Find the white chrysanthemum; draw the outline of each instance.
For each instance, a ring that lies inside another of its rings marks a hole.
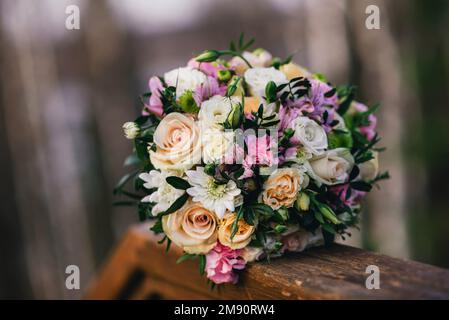
[[[273,67],[267,68],[263,68],[258,67],[252,68],[247,70],[244,75],[245,80],[249,87],[251,95],[261,97],[265,95],[265,88],[269,81],[273,81],[278,85],[288,82],[286,76],[281,72]]]
[[[221,124],[225,122],[228,116],[232,109],[232,105],[239,102],[239,98],[235,97],[230,98],[217,95],[202,103],[198,116],[201,129],[221,129],[223,128]]]
[[[195,90],[199,86],[205,82],[207,78],[205,74],[198,70],[188,67],[181,67],[183,68],[178,68],[165,73],[164,77],[165,83],[169,86],[177,87],[176,92],[178,99],[186,90]]]
[[[211,129],[213,130],[206,130],[202,131],[202,155],[204,163],[208,164],[213,163],[221,163],[224,159],[225,155],[230,151],[233,146],[234,142],[234,132],[225,132],[218,130]]]
[[[184,190],[179,190],[173,187],[167,183],[166,178],[173,175],[166,172],[160,172],[156,170],[153,170],[148,173],[143,173],[139,175],[139,178],[145,181],[144,186],[145,188],[150,189],[157,188],[157,190],[150,195],[145,197],[140,201],[155,203],[155,205],[152,209],[153,217],[160,213],[166,211],[178,198],[184,194]]]
[[[207,209],[216,213],[219,218],[222,219],[226,211],[234,212],[236,203],[241,200],[238,196],[240,195],[241,191],[237,186],[235,182],[231,180],[226,183],[228,184],[217,184],[214,179],[214,178],[206,174],[203,167],[197,167],[196,170],[187,171],[188,180],[192,187],[187,189],[187,193],[192,197],[192,201],[199,202]]]
[[[292,121],[291,128],[295,130],[294,135],[304,147],[314,154],[320,154],[325,151],[328,146],[328,142],[326,133],[323,127],[322,127],[317,123],[307,117],[299,117]]]

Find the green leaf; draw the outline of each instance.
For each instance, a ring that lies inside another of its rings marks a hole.
[[[322,215],[319,211],[315,211],[314,214],[315,217],[318,222],[320,222],[320,224],[324,224],[324,220]]]
[[[134,206],[139,203],[135,201],[128,201],[125,200],[121,201],[116,201],[111,204],[114,206]]]
[[[162,225],[162,221],[161,219],[157,219],[157,221],[155,223],[150,229],[152,231],[156,234],[159,234],[164,232],[163,229]]]
[[[351,184],[350,184],[353,189],[360,191],[367,192],[371,191],[372,187],[372,185],[364,181],[354,181],[356,182],[351,182]]]
[[[141,161],[144,161],[148,159],[149,158],[148,149],[148,142],[142,140],[136,139],[134,142],[134,144],[137,156]]]
[[[124,162],[124,166],[132,166],[140,164],[141,161],[140,160],[134,152],[133,154],[129,155]]]
[[[129,173],[122,177],[117,184],[114,189],[114,194],[118,194],[128,182],[136,176],[136,175],[141,171],[137,170],[136,171]]]
[[[236,218],[232,225],[231,230],[231,240],[233,239],[238,230],[238,224],[240,220],[243,216],[245,209],[244,211],[244,206],[242,205],[236,215]]]
[[[201,275],[204,275],[205,271],[206,261],[206,256],[204,255],[199,255],[199,271]]]
[[[166,178],[167,183],[169,184],[176,189],[182,190],[186,190],[192,186],[185,180],[179,177],[175,176],[171,176]]]
[[[179,264],[185,261],[193,258],[197,256],[194,254],[185,253],[179,257],[176,262],[178,264]]]
[[[274,215],[274,210],[269,206],[265,204],[258,203],[251,206],[251,209],[255,211],[255,213],[267,216],[271,216]]]
[[[172,213],[180,209],[187,201],[189,197],[187,193],[185,193],[180,197],[164,212],[159,214],[158,217],[161,217]]]
[[[323,224],[322,227],[324,230],[331,234],[335,235],[336,233],[335,229],[331,226],[333,225],[327,224]]]

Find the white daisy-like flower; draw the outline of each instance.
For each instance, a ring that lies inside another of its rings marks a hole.
[[[138,176],[145,182],[143,186],[148,189],[152,189],[157,188],[157,190],[151,194],[143,198],[140,202],[148,202],[155,203],[155,205],[152,209],[153,216],[155,216],[162,212],[166,211],[178,198],[184,194],[184,190],[180,190],[173,187],[167,183],[166,178],[176,174],[164,172],[160,172],[156,170],[153,170],[148,173],[143,173]]]
[[[234,212],[237,203],[242,199],[238,197],[242,191],[238,189],[235,182],[231,180],[224,184],[217,184],[214,179],[214,178],[206,174],[203,167],[197,167],[196,170],[190,170],[186,172],[191,188],[187,189],[187,193],[192,197],[192,201],[199,202],[207,209],[215,212],[218,218],[222,219],[226,211]]]

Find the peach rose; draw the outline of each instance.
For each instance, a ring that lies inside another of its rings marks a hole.
[[[186,252],[192,254],[206,254],[215,246],[217,239],[217,219],[215,214],[201,206],[200,204],[189,201],[179,210],[162,218],[162,223],[163,229],[168,238],[175,244],[182,248]]]
[[[307,175],[303,172],[296,168],[284,168],[274,171],[265,183],[261,197],[263,202],[276,210],[284,206],[288,208],[292,206],[296,199],[298,192],[307,187],[309,180]]]
[[[156,151],[150,151],[150,158],[152,163],[156,169],[165,170],[175,170],[184,171],[193,167],[193,165],[200,163],[201,157],[201,147],[200,130],[193,118],[175,112],[167,115],[159,124],[154,134],[154,142],[157,148]]]
[[[218,231],[218,238],[220,243],[233,249],[241,249],[245,247],[250,243],[252,234],[255,230],[255,226],[251,226],[244,221],[244,219],[240,219],[238,223],[238,229],[236,233],[231,240],[232,230],[232,225],[234,224],[236,217],[236,213],[227,213],[224,217]]]
[[[311,73],[302,67],[292,62],[281,66],[280,69],[281,72],[284,73],[288,80],[292,80],[293,78],[302,77],[310,77]]]

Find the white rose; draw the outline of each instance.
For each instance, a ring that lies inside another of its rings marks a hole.
[[[204,163],[208,164],[213,163],[219,163],[223,161],[226,154],[230,151],[233,146],[234,140],[234,132],[225,132],[218,130],[206,130],[202,132],[202,151],[203,159]]]
[[[154,142],[156,146],[156,151],[150,151],[150,156],[151,162],[156,169],[165,170],[185,171],[191,168],[196,164],[200,163],[201,159],[201,141],[199,128],[193,118],[180,113],[173,112],[164,117],[159,124],[154,134]]]
[[[288,81],[285,75],[281,72],[273,67],[267,68],[263,68],[258,67],[252,68],[247,70],[244,75],[245,80],[249,87],[251,95],[261,97],[265,95],[265,88],[268,82],[272,81],[279,85]]]
[[[349,150],[344,148],[339,148],[328,151],[322,155],[314,158],[307,163],[305,165],[311,178],[320,186],[321,184],[332,185],[344,183],[348,180],[351,171],[354,165],[354,159]]]
[[[195,90],[199,86],[205,82],[207,78],[205,74],[198,70],[188,67],[181,67],[183,68],[178,68],[165,73],[164,78],[166,85],[176,87],[176,94],[178,98],[187,90]]]
[[[378,152],[373,151],[373,156],[374,158],[359,165],[361,179],[365,181],[370,181],[374,179],[375,179],[378,174],[379,167]]]
[[[166,182],[166,177],[173,175],[166,172],[162,173],[156,170],[153,170],[148,173],[143,173],[138,176],[145,182],[143,186],[148,189],[158,188],[152,194],[145,197],[140,201],[155,203],[155,205],[152,209],[153,216],[155,216],[162,212],[166,211],[179,197],[183,195],[185,191],[176,189]]]
[[[216,95],[201,104],[201,107],[198,116],[201,128],[205,130],[208,129],[221,129],[223,128],[221,124],[225,122],[232,108],[232,104],[240,102],[237,97],[232,97],[230,98]]]
[[[326,133],[323,127],[322,127],[317,123],[313,120],[306,117],[299,117],[292,121],[291,128],[296,131],[294,133],[294,137],[297,138],[300,143],[313,154],[319,154],[323,152],[328,146],[328,142]]]

